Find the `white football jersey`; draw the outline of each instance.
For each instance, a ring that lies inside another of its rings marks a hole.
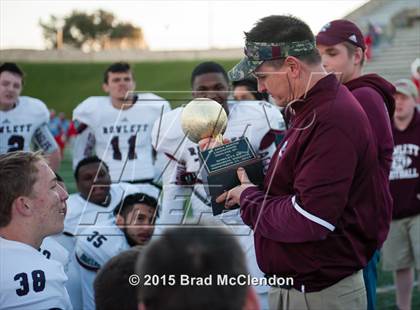
[[[95,226],[87,228],[77,237],[76,248],[75,248],[77,260],[80,265],[80,270],[82,282],[83,304],[83,309],[95,309],[94,300],[94,292],[93,283],[97,272],[108,260],[122,252],[129,249],[130,247],[122,230],[117,227],[115,223],[115,219],[109,219],[109,221],[100,223]]]
[[[13,109],[6,111],[0,111],[0,154],[20,150],[29,151],[32,143],[37,147],[45,151],[45,153],[50,153],[58,148],[54,139],[48,128],[49,116],[49,112],[45,104],[38,99],[24,96],[18,98],[18,101],[16,105]]]
[[[139,186],[132,185],[127,183],[116,183],[110,185],[110,202],[106,207],[95,204],[88,201],[81,197],[79,193],[71,194],[66,202],[67,204],[67,212],[64,223],[64,231],[73,235],[77,235],[78,231],[97,224],[101,222],[106,221],[111,217],[113,218],[113,210],[118,207],[124,198],[128,195],[139,192]]]
[[[73,309],[65,286],[67,278],[61,263],[52,259],[48,259],[37,250],[29,245],[19,242],[7,240],[0,237],[0,309],[26,309],[30,310],[35,309],[49,309],[53,308],[66,309]]]
[[[109,167],[111,178],[113,182],[151,179],[155,177],[153,151],[151,141],[151,130],[155,121],[160,119],[162,114],[170,110],[170,104],[162,98],[151,93],[138,94],[138,100],[133,106],[126,110],[115,109],[112,105],[110,97],[90,97],[81,103],[73,112],[73,119],[87,125],[87,132],[76,137],[73,161],[74,167],[87,153],[86,148],[91,149],[93,144],[95,152]]]
[[[59,262],[63,265],[65,272],[67,272],[69,260],[69,253],[66,248],[61,245],[53,236],[49,236],[45,238],[44,238],[40,247],[38,250],[43,255],[48,259],[51,259]]]
[[[99,268],[105,264],[109,259],[123,251],[130,248],[123,231],[115,224],[115,218],[111,218],[107,221],[100,224],[84,229],[77,238],[76,247],[76,255],[81,265],[92,269]],[[82,256],[85,256],[89,259],[86,259]]]
[[[248,269],[253,276],[260,277],[264,276],[257,265],[254,246],[253,234],[250,228],[244,224],[240,216],[239,209],[229,211],[214,217],[210,205],[210,200],[200,179],[200,163],[198,155],[199,146],[186,138],[181,127],[181,116],[183,108],[177,108],[163,116],[163,126],[159,134],[161,138],[157,140],[157,130],[155,125],[152,134],[152,140],[158,152],[166,154],[169,159],[167,168],[163,174],[163,197],[161,213],[156,225],[157,234],[167,225],[178,224],[188,222],[201,222],[212,225],[224,225],[233,232],[237,237],[246,255]],[[282,129],[284,125],[283,118],[279,110],[267,102],[243,101],[229,103],[228,125],[223,137],[233,141],[241,137],[247,137],[254,151],[258,153],[267,168],[272,155],[275,151],[275,146],[272,139],[264,139],[271,129]],[[191,195],[190,203],[193,213],[193,219],[188,219],[184,217],[183,207],[184,203]],[[256,286],[256,291],[260,294],[266,294],[268,286]]]
[[[68,292],[73,309],[83,309],[82,296],[81,276],[80,275],[79,263],[77,262],[75,254],[75,246],[76,238],[64,233],[59,234],[48,237],[58,242],[60,245],[64,247],[69,254],[69,258],[67,266],[65,270],[68,280],[66,283],[66,288]]]

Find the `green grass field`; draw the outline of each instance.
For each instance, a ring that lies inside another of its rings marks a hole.
[[[53,108],[58,112],[65,112],[70,119],[73,110],[80,102],[90,96],[104,95],[102,90],[103,74],[109,63],[74,63],[70,64],[58,63],[22,63],[21,65],[26,74],[26,76],[23,94],[35,97],[44,101],[49,108]],[[142,91],[152,91],[167,99],[176,99],[171,101],[172,108],[181,104],[180,99],[189,98],[191,72],[198,62],[196,61],[179,61],[177,62],[156,62],[138,63],[132,64],[137,86],[135,90]],[[230,69],[237,61],[222,61],[220,62],[226,69]],[[158,93],[161,91],[186,91],[186,93]]]
[[[377,309],[382,310],[396,310],[395,293],[394,289],[390,289],[383,293],[378,293],[377,298]],[[393,280],[392,273],[383,271],[379,265],[378,267],[378,288],[384,288],[393,285]],[[420,309],[420,286],[416,286],[413,291],[412,309]],[[419,274],[417,274],[417,279],[419,279]],[[380,264],[381,266],[381,261]]]
[[[75,106],[89,96],[103,94],[101,88],[103,72],[108,64],[102,63],[83,64],[79,63],[71,64],[45,64],[21,63],[22,67],[26,73],[24,94],[39,98],[45,102],[49,108],[53,108],[58,112],[65,112],[69,118]],[[197,62],[178,62],[140,63],[133,65],[137,83],[137,90],[160,91],[190,91],[190,74]],[[70,192],[76,192],[71,166],[71,152],[67,149],[61,166],[60,173],[63,177]],[[377,309],[392,310],[396,309],[395,302],[394,289],[387,292],[378,294]],[[378,266],[378,288],[384,288],[393,284],[392,273],[384,272]],[[170,102],[173,108],[182,103],[179,99],[185,99],[185,93],[169,93],[160,95],[167,99],[176,99]],[[420,290],[418,286],[413,292],[413,304],[412,309],[420,309]],[[225,61],[221,63],[227,70],[234,65],[235,61]]]

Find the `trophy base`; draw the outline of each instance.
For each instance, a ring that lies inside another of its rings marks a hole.
[[[210,173],[206,176],[207,184],[209,186],[205,186],[206,190],[211,198],[211,203],[213,215],[217,215],[239,207],[239,204],[229,209],[224,208],[224,203],[216,203],[216,198],[225,192],[241,184],[238,178],[237,174],[237,170],[240,166],[244,168],[249,178],[252,183],[258,186],[263,184],[264,178],[262,160],[260,159],[255,159],[236,165],[223,169],[221,171]]]
[[[216,198],[225,192],[241,184],[237,175],[237,169],[242,166],[246,171],[251,182],[256,185],[262,185],[264,178],[262,161],[255,152],[245,136],[230,143],[219,146],[212,149],[199,152],[199,156],[204,166],[202,170],[202,178],[206,192],[211,198],[211,204],[214,216],[231,209],[225,209],[224,204],[220,204],[216,203]]]

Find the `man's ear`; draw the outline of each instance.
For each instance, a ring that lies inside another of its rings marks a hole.
[[[26,197],[21,196],[17,198],[16,198],[14,202],[13,201],[12,210],[13,210],[19,214],[21,216],[25,217],[30,216],[32,215],[34,211],[31,201]]]
[[[285,63],[288,69],[290,77],[294,78],[294,79],[299,77],[300,73],[301,75],[302,66],[300,62],[297,58],[292,56],[288,56],[285,60]]]
[[[125,224],[125,220],[123,216],[119,213],[116,216],[116,225],[119,226],[124,226]]]
[[[109,93],[109,85],[107,83],[103,83],[102,86],[102,88],[105,93]]]
[[[243,309],[244,310],[261,310],[257,295],[253,287],[248,287],[247,290],[245,299],[245,303]]]

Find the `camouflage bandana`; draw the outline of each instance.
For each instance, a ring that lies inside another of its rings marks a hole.
[[[308,40],[300,41],[284,43],[247,42],[244,51],[245,56],[234,68],[230,70],[228,74],[231,81],[236,81],[244,79],[266,60],[271,60],[283,58],[290,56],[299,56],[307,54],[313,51],[316,47],[315,42]]]

